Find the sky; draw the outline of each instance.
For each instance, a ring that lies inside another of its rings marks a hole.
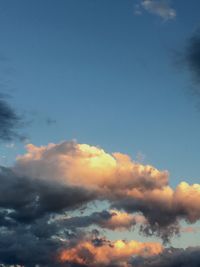
[[[200,166],[199,161],[200,141],[200,39],[199,0],[184,1],[178,0],[46,0],[0,0],[0,171],[1,191],[0,205],[0,264],[7,266],[45,267],[49,266],[86,267],[144,267],[173,266],[195,267],[200,265],[200,189],[199,180]],[[25,242],[27,249],[22,249]]]

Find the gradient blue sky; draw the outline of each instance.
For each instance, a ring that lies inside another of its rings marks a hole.
[[[0,0],[0,28],[1,40],[0,44],[1,92],[8,93],[13,96],[9,100],[20,112],[25,113],[27,120],[34,120],[25,130],[29,136],[30,142],[40,145],[63,140],[76,139],[81,143],[86,143],[100,146],[109,152],[119,151],[130,155],[135,159],[140,152],[144,155],[144,162],[152,164],[160,169],[167,169],[171,174],[171,186],[175,185],[181,180],[186,180],[191,183],[198,182],[200,170],[199,159],[200,113],[196,107],[198,99],[190,94],[191,78],[189,74],[182,69],[179,58],[184,49],[187,40],[199,26],[199,20],[200,0],[187,1],[175,0],[170,2],[177,14],[175,18],[166,20],[141,8],[141,15],[135,15],[135,9],[139,1],[129,0],[58,0],[36,0],[32,1],[22,0],[15,1],[9,0]],[[4,163],[12,161],[17,154],[22,153],[24,144],[17,143],[15,148],[9,148],[2,144],[0,148],[6,159],[1,159]],[[48,126],[44,121],[49,117],[57,121]]]

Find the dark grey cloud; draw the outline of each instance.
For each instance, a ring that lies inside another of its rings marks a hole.
[[[133,267],[199,267],[200,265],[200,247],[190,247],[192,248],[182,249],[178,249],[172,248],[164,250],[164,252],[163,253],[153,257],[146,258],[138,257],[134,258],[131,262]]]
[[[181,55],[178,56],[179,60],[178,60],[180,67],[187,71],[189,73],[191,80],[191,85],[187,87],[190,88],[186,91],[195,99],[199,110],[200,85],[200,30],[197,30],[191,37],[187,39],[186,45],[184,51]]]
[[[155,235],[162,238],[163,242],[166,243],[170,242],[171,236],[178,235],[180,231],[179,220],[186,218],[188,213],[178,207],[166,207],[165,203],[159,201],[149,200],[148,202],[145,200],[139,200],[131,198],[123,198],[125,199],[120,199],[113,202],[112,207],[119,209],[124,210],[129,213],[142,212],[147,220],[146,224],[141,225],[140,232],[146,236],[151,236]]]
[[[12,265],[16,265],[28,267],[86,267],[91,266],[91,263],[83,265],[72,262],[59,262],[58,257],[59,253],[64,249],[68,249],[76,247],[80,243],[88,240],[95,247],[108,246],[113,247],[112,242],[99,236],[98,230],[94,230],[92,233],[88,233],[87,227],[91,225],[97,225],[104,228],[112,217],[117,215],[113,212],[108,211],[96,212],[86,216],[65,217],[69,212],[78,209],[89,202],[99,197],[83,188],[66,186],[51,181],[35,179],[16,175],[11,169],[2,167],[0,169],[0,264],[11,267]],[[182,265],[180,261],[176,264],[175,260],[183,251],[175,250],[169,250],[157,257],[149,258],[135,258],[133,262],[133,266],[144,267],[187,267],[187,265]],[[197,267],[193,263],[198,262],[198,254],[197,249],[191,249],[185,252],[183,257],[187,264],[187,259],[192,259],[191,267]],[[88,260],[85,262],[94,262],[95,258],[95,254],[83,246],[78,252],[82,254],[77,256]],[[104,267],[120,266],[116,261],[111,261]],[[165,264],[165,260],[170,257],[172,252],[173,254],[169,261]],[[160,266],[156,263],[164,263]]]
[[[72,230],[69,223],[65,226],[61,220],[53,220],[54,216],[59,214],[62,215],[68,211],[77,209],[96,197],[84,189],[76,187],[76,188],[58,185],[55,183],[17,176],[8,168],[2,167],[0,169],[0,264],[5,264],[9,266],[17,264],[22,266],[31,267],[38,265],[43,267],[50,266],[60,266],[57,260],[56,256],[59,249],[67,245],[60,239],[73,240],[72,243],[81,238],[80,231],[77,238],[77,229]],[[69,266],[63,263],[62,266]]]
[[[115,210],[102,210],[104,211],[94,212],[85,216],[75,216],[63,219],[62,222],[62,226],[71,229],[81,228],[85,228],[90,226],[93,225],[101,227],[99,228],[114,230],[132,230],[135,225],[137,224],[141,225],[146,221],[144,217],[140,215],[136,214],[137,215],[130,215],[126,213],[117,211]]]
[[[200,86],[200,30],[199,30],[195,32],[195,33],[188,41],[185,52],[185,61],[189,70],[190,70],[193,77],[194,82],[195,82]],[[200,91],[200,87],[199,88],[199,93]]]
[[[100,212],[95,212],[89,215],[85,216],[77,216],[69,218],[67,218],[62,221],[62,225],[72,229],[75,228],[84,228],[89,226],[93,224],[95,224],[106,228],[106,224],[109,219],[111,219],[114,214],[108,211],[105,210]]]
[[[58,240],[52,240],[51,238],[47,239],[41,239],[33,235],[30,231],[26,231],[25,229],[15,229],[15,232],[3,231],[0,232],[0,261],[2,264],[15,265],[19,265],[29,267],[33,267],[37,265],[35,264],[40,264],[40,266],[54,266],[56,263],[55,257],[55,253],[59,247],[60,243]]]
[[[181,228],[178,222],[177,223],[176,221],[172,223],[163,227],[159,223],[155,222],[151,223],[148,222],[147,224],[140,225],[140,233],[148,237],[149,236],[156,236],[161,238],[164,244],[170,243],[173,236],[179,236],[180,234]]]
[[[178,71],[187,75],[188,83],[186,80],[186,85],[184,89],[187,97],[191,100],[195,102],[194,103],[198,110],[199,112],[200,89],[200,29],[192,33],[185,41],[182,48],[178,50],[175,50],[172,54],[172,56],[174,64]]]
[[[9,141],[13,139],[23,139],[24,137],[20,134],[19,133],[19,129],[21,125],[22,127],[22,120],[15,110],[13,109],[1,94],[0,95],[0,140],[3,141]]]
[[[41,217],[48,213],[57,213],[66,209],[67,210],[76,209],[95,198],[94,193],[91,193],[84,189],[77,187],[69,187],[58,184],[54,182],[43,181],[38,179],[33,179],[25,177],[16,176],[9,168],[0,167],[0,207],[6,209],[10,209],[9,217],[15,220],[20,221],[26,223]]]

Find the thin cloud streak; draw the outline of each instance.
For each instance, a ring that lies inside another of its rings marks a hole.
[[[20,117],[16,112],[8,103],[2,95],[0,95],[0,140],[3,141],[10,141],[14,139],[21,139],[22,137],[18,132],[19,127],[21,126],[22,122]]]
[[[137,15],[141,15],[143,10],[154,15],[156,15],[160,17],[164,20],[171,20],[175,18],[176,16],[176,11],[170,6],[170,2],[167,0],[142,0],[139,5],[138,3],[135,8],[136,8],[135,12]]]

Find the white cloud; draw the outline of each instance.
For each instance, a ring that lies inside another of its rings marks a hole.
[[[14,149],[16,146],[16,144],[14,143],[9,143],[4,146],[7,148]]]
[[[154,14],[161,17],[162,19],[167,20],[173,19],[176,17],[176,13],[175,9],[170,6],[170,2],[167,0],[142,0],[140,5],[141,9],[143,9],[150,13]],[[138,11],[138,8],[137,9]]]

